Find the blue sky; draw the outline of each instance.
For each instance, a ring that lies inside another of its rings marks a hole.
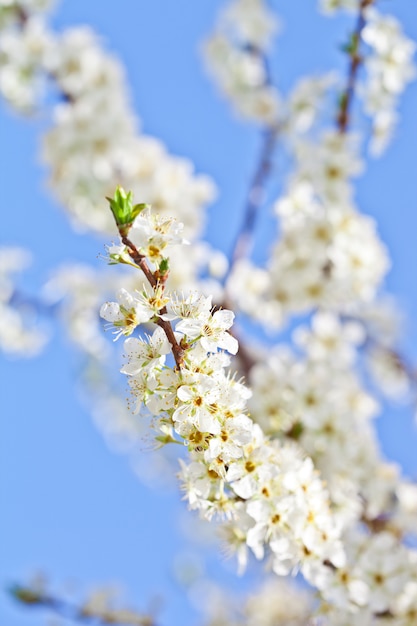
[[[75,580],[82,589],[114,581],[123,583],[133,604],[145,609],[152,597],[164,596],[164,609],[162,624],[195,624],[195,614],[189,609],[183,592],[174,581],[172,564],[185,543],[177,518],[186,511],[175,488],[162,493],[148,489],[138,481],[124,456],[111,454],[87,413],[82,409],[73,389],[79,361],[62,336],[57,332],[45,353],[31,361],[0,360],[2,411],[0,443],[0,498],[2,514],[0,587],[41,569],[59,584]],[[212,175],[219,188],[219,198],[210,210],[207,231],[211,240],[226,251],[231,244],[259,146],[258,130],[237,121],[202,69],[200,46],[223,3],[218,0],[133,2],[126,0],[110,3],[67,0],[57,5],[53,20],[58,29],[87,22],[103,35],[104,44],[126,63],[133,98],[144,132],[162,138],[172,153],[192,158],[197,170]],[[94,263],[104,244],[99,239],[73,234],[64,215],[45,189],[45,174],[37,156],[40,134],[49,121],[41,116],[33,120],[21,120],[3,106],[0,110],[0,165],[3,205],[0,243],[23,245],[33,251],[34,263],[24,284],[35,293],[52,268],[68,259]],[[361,210],[375,216],[394,263],[386,284],[407,312],[404,349],[417,362],[417,247],[415,243],[417,224],[417,84],[411,84],[403,100],[396,140],[384,159],[371,162],[357,189]],[[288,90],[297,75],[344,66],[344,60],[336,47],[345,40],[349,20],[323,20],[314,10],[315,1],[273,2],[286,21],[272,65],[281,89]],[[412,408],[390,406],[378,423],[385,455],[403,464],[407,473],[417,478],[417,437]],[[0,615],[8,626],[40,625],[45,622],[42,613],[27,613],[13,605],[0,588]],[[417,6],[408,0],[380,3],[387,10],[395,9],[409,36],[417,40]],[[229,563],[221,574],[232,586],[249,584],[235,579]],[[221,558],[209,556],[209,569],[215,573]],[[260,225],[260,238],[267,227]]]

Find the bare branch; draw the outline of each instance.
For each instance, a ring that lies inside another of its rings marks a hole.
[[[11,594],[16,601],[29,608],[33,607],[47,609],[53,612],[55,615],[81,623],[93,623],[99,626],[107,626],[110,624],[117,626],[156,626],[155,619],[151,616],[146,614],[142,614],[130,609],[116,609],[106,606],[98,608],[87,602],[83,604],[77,605],[30,586],[13,585],[10,590]]]

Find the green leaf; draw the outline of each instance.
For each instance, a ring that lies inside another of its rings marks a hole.
[[[164,435],[159,435],[154,438],[161,444],[160,448],[161,447],[170,443],[181,443],[168,434],[162,434]]]
[[[142,203],[134,205],[132,210],[133,220],[145,209],[148,208],[150,208],[150,205],[145,203]]]
[[[168,273],[169,271],[169,259],[164,257],[159,265],[159,272],[161,276],[162,276]]]
[[[286,435],[291,438],[295,440],[298,440],[301,436],[304,430],[304,425],[300,422],[298,421],[294,423],[289,431],[287,431]]]
[[[113,198],[105,198],[109,201],[110,207],[118,228],[121,235],[127,235],[127,234],[135,219],[148,205],[144,203],[133,205],[133,194],[131,191],[127,192],[120,186],[118,186],[115,191]]]
[[[339,109],[341,109],[345,107],[347,103],[348,96],[346,92],[344,92],[339,95],[338,102]]]
[[[42,602],[42,596],[39,592],[26,588],[22,587],[18,585],[13,585],[9,587],[10,594],[17,600],[25,604],[38,604]]]
[[[340,46],[340,50],[350,55],[352,55],[356,54],[359,42],[358,37],[356,33],[352,33],[349,38],[347,42],[341,45]]]

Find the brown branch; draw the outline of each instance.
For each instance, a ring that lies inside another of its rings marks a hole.
[[[368,529],[372,534],[378,534],[382,532],[389,532],[399,540],[397,541],[402,541],[404,533],[399,527],[395,525],[394,521],[388,516],[380,515],[379,517],[371,519],[367,517],[363,513],[361,520],[362,522]]]
[[[237,261],[247,255],[249,250],[256,219],[260,209],[264,200],[264,189],[271,171],[271,165],[272,157],[277,141],[278,127],[269,127],[264,132],[263,141],[259,160],[251,183],[248,192],[242,223],[232,249],[231,260],[229,271],[229,275],[232,268]]]
[[[237,354],[237,357],[240,365],[240,369],[246,380],[248,380],[252,368],[256,365],[258,361],[253,357],[248,348],[235,333],[230,333],[238,339],[239,345],[239,350]]]
[[[345,134],[348,129],[350,121],[351,109],[354,97],[357,78],[359,67],[363,63],[363,59],[360,53],[360,46],[362,39],[362,32],[366,24],[365,15],[366,8],[373,4],[375,0],[361,0],[356,27],[352,35],[347,51],[350,58],[350,62],[348,72],[347,84],[345,89],[340,98],[340,103],[337,118],[337,126],[340,133]]]
[[[18,5],[17,5],[16,9],[16,13],[19,21],[22,26],[26,24],[29,18],[29,16],[27,12],[22,6]]]
[[[254,358],[247,346],[242,341],[238,330],[230,328],[229,333],[239,342],[239,348],[236,357],[239,363],[240,367],[238,367],[239,372],[247,379],[253,366],[258,362],[256,358]],[[213,312],[224,309],[232,310],[233,306],[228,300],[226,296],[220,304],[216,304],[213,308]]]
[[[18,23],[22,30],[26,27],[30,19],[31,14],[24,8],[18,4],[15,8]],[[65,102],[72,103],[72,104],[76,102],[76,100],[73,95],[70,94],[61,89],[61,96]],[[55,73],[51,71],[44,69],[46,77],[58,83],[60,83]]]
[[[128,249],[129,255],[136,265],[138,265],[145,275],[148,281],[154,289],[157,285],[157,281],[153,273],[147,264],[145,255],[141,254],[137,249],[135,245],[124,235],[120,234],[123,243]]]
[[[164,331],[171,346],[174,358],[178,369],[180,370],[183,363],[184,355],[184,351],[182,347],[178,343],[171,325],[169,322],[159,318],[157,323]],[[165,306],[160,312],[161,314],[165,314],[167,311]]]
[[[271,171],[271,166],[272,156],[276,145],[279,128],[278,124],[266,124],[263,131],[263,140],[260,154],[251,183],[249,187],[245,204],[242,222],[239,230],[233,245],[230,257],[231,260],[229,269],[225,279],[226,281],[235,263],[248,254],[256,219],[260,209],[264,200],[264,189]],[[253,45],[248,45],[248,49],[262,61],[265,73],[265,86],[272,86],[272,81],[268,60],[262,50]]]
[[[153,289],[155,289],[160,283],[152,271],[147,264],[146,257],[139,252],[134,244],[129,240],[127,236],[120,233],[122,242],[127,248],[129,255],[136,265],[142,270]],[[170,344],[177,368],[180,369],[183,363],[184,355],[184,350],[177,341],[170,322],[158,317],[157,324],[163,329]],[[159,310],[159,314],[163,315],[168,312],[165,306]]]
[[[240,227],[233,244],[230,255],[230,264],[223,283],[226,285],[235,264],[241,259],[248,255],[251,247],[256,220],[263,203],[265,195],[265,187],[272,170],[272,158],[277,142],[278,134],[280,129],[278,125],[265,125],[260,153],[251,182],[249,186],[243,211],[243,217]],[[237,332],[230,330],[231,334],[239,341],[239,351],[237,355],[243,373],[247,378],[250,371],[257,361],[252,356],[249,349],[241,341]],[[254,46],[249,46],[250,50],[262,60],[266,76],[265,84],[271,86],[272,82],[268,61],[263,52]],[[232,309],[226,287],[223,300],[217,307]]]
[[[106,607],[102,609],[94,609],[89,607],[87,603],[80,606],[56,597],[35,588],[18,585],[13,585],[10,590],[12,597],[22,605],[32,608],[41,608],[50,610],[61,617],[82,623],[93,623],[99,626],[107,626],[110,624],[117,626],[156,626],[156,622],[152,616],[138,613],[129,609],[114,609],[110,607]]]
[[[407,357],[394,347],[386,347],[375,338],[368,335],[364,345],[365,350],[375,348],[384,352],[387,357],[389,358],[394,369],[405,377],[409,383],[413,388],[417,389],[417,370]]]
[[[259,160],[248,193],[241,227],[236,238],[232,248],[231,259],[227,274],[224,279],[225,286],[234,266],[238,260],[247,256],[250,248],[255,224],[256,220],[264,199],[264,189],[271,171],[271,165],[272,157],[277,141],[278,127],[270,127],[264,131],[264,137]],[[239,341],[239,350],[237,355],[242,373],[247,379],[252,368],[257,362],[253,357],[236,332],[231,330],[231,334]],[[233,305],[229,302],[229,298],[226,285],[223,300],[216,308],[220,308],[233,309]]]

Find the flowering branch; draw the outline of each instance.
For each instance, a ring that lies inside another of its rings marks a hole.
[[[141,269],[153,290],[154,294],[148,301],[154,306],[154,322],[163,329],[172,349],[173,355],[178,369],[180,369],[183,361],[184,351],[177,341],[170,323],[166,318],[167,312],[164,299],[162,297],[169,270],[168,258],[162,256],[162,252],[169,243],[174,241],[178,243],[182,239],[174,238],[178,231],[173,234],[169,233],[172,220],[165,220],[154,224],[155,230],[152,237],[149,231],[150,227],[149,212],[145,217],[140,237],[147,246],[148,253],[158,265],[158,269],[152,272],[146,260],[146,254],[142,253],[131,239],[127,236],[132,226],[141,213],[148,212],[150,208],[147,204],[138,204],[133,206],[131,192],[127,193],[120,187],[118,187],[113,198],[108,198],[110,205],[122,242],[126,248],[129,256],[137,266]],[[123,253],[116,255],[121,262],[123,262]]]
[[[110,202],[122,242],[108,251],[111,260],[141,269],[146,279],[141,291],[119,289],[116,302],[106,302],[101,309],[102,317],[112,324],[118,337],[131,335],[141,324],[157,324],[152,336],[126,339],[123,370],[138,406],[153,415],[160,443],[182,443],[189,454],[180,474],[190,507],[209,519],[214,516],[230,521],[229,543],[244,567],[248,548],[260,559],[267,554],[277,575],[301,571],[336,611],[353,609],[344,623],[362,619],[361,610],[378,617],[402,617],[408,603],[416,594],[414,555],[401,544],[402,529],[410,528],[416,511],[414,485],[402,484],[396,471],[381,460],[369,422],[377,410],[373,397],[366,393],[355,371],[356,354],[364,342],[362,329],[344,323],[340,313],[372,300],[388,265],[372,221],[359,214],[352,202],[351,178],[360,171],[358,152],[348,131],[358,72],[362,63],[361,42],[374,46],[389,68],[392,64],[392,38],[398,39],[400,66],[405,64],[411,46],[402,44],[395,25],[384,18],[391,34],[388,38],[368,31],[373,16],[364,11],[374,0],[357,0],[358,22],[346,50],[350,58],[347,85],[340,100],[336,128],[312,142],[304,133],[312,122],[287,124],[286,131],[295,131],[294,153],[298,169],[290,181],[288,193],[276,206],[282,221],[282,239],[274,248],[267,271],[253,275],[254,293],[247,310],[268,321],[320,310],[311,320],[311,330],[298,328],[293,336],[298,352],[272,350],[252,368],[251,355],[243,354],[243,368],[252,375],[252,393],[229,370],[232,355],[236,355],[238,344],[231,331],[233,311],[212,307],[212,299],[195,293],[168,293],[169,261],[165,251],[169,245],[182,242],[173,220],[150,216],[148,205],[133,205],[130,194],[119,188]],[[232,251],[231,266],[248,254],[257,216],[262,206],[278,132],[278,97],[269,80],[264,51],[270,32],[270,18],[259,0],[235,0],[228,12],[232,42],[219,36],[211,46],[225,91],[234,98],[242,114],[261,122],[264,134],[260,157],[249,189],[242,226]],[[113,116],[129,122],[118,130],[101,115],[102,135],[94,136],[97,175],[112,187],[114,179],[131,182],[140,196],[140,166],[123,169],[122,162],[130,163],[143,144],[135,140],[135,148],[124,153],[124,140],[133,134],[117,68],[107,71],[108,59],[98,53],[97,72],[84,71],[78,60],[96,44],[84,34],[80,39],[56,41],[43,70],[51,72],[72,106],[64,106],[62,132],[73,139],[82,97],[101,95],[82,127],[97,123],[96,114],[122,94]],[[60,154],[55,147],[61,134],[50,135],[49,155],[58,183],[64,186],[79,214],[92,215],[77,199],[89,196],[92,204],[102,195],[88,179],[92,170],[83,163],[71,181],[71,169],[65,167],[67,157],[88,152],[78,140]],[[197,201],[188,203],[167,174],[154,185],[158,192],[168,191],[166,205],[186,206],[185,214],[194,215]],[[396,93],[410,74],[408,70],[386,82],[384,68],[377,71],[365,60],[371,78],[378,75],[385,90]],[[239,289],[248,301],[250,294],[234,276],[228,283],[222,307]],[[153,186],[144,193],[161,207]],[[351,5],[351,0],[330,0],[334,4]],[[176,367],[165,361],[172,351]],[[36,597],[28,595],[25,601],[36,605]],[[187,174],[183,188],[188,189],[190,178]],[[329,485],[325,489],[317,471]],[[298,108],[291,99],[291,112]],[[114,614],[104,619],[115,622]],[[362,531],[364,523],[372,533]]]
[[[121,371],[129,377],[129,385],[138,402],[138,411],[143,407],[152,414],[161,433],[156,439],[163,444],[181,439],[189,450],[190,463],[182,463],[181,477],[191,509],[198,509],[203,517],[210,520],[214,515],[231,522],[231,545],[238,552],[241,568],[245,565],[247,548],[251,548],[257,558],[263,558],[266,549],[273,553],[274,568],[277,573],[288,573],[297,567],[315,585],[317,572],[327,568],[329,560],[334,567],[343,564],[344,556],[337,530],[333,523],[327,493],[315,473],[311,459],[306,458],[294,448],[283,449],[277,442],[270,442],[247,414],[246,403],[251,393],[228,369],[231,355],[237,354],[238,342],[228,331],[233,323],[234,315],[231,310],[213,309],[211,299],[195,293],[190,295],[162,294],[162,288],[147,264],[144,270],[154,290],[150,296],[145,288],[138,295],[119,290],[118,301],[103,304],[100,315],[119,329],[118,334],[130,335],[140,323],[159,320],[153,335],[144,339],[130,338],[125,341],[126,362]],[[132,259],[142,263],[145,255],[166,272],[168,259],[161,252],[171,243],[181,243],[176,226],[151,215],[147,205],[132,205],[132,194],[118,188],[110,203],[119,231]],[[174,330],[183,337],[176,345],[182,351],[175,371],[164,362],[173,345],[164,326],[174,319],[178,319]],[[115,247],[109,250],[111,261],[126,262],[126,248]],[[293,527],[286,515],[290,501],[291,515],[297,517],[297,525]],[[311,532],[320,534],[320,542],[311,542],[307,536]],[[286,473],[303,476],[294,482]],[[319,503],[312,494],[321,493]],[[283,533],[288,538],[283,542],[279,539]],[[319,505],[320,515],[313,514]],[[309,567],[315,562],[314,573]]]

